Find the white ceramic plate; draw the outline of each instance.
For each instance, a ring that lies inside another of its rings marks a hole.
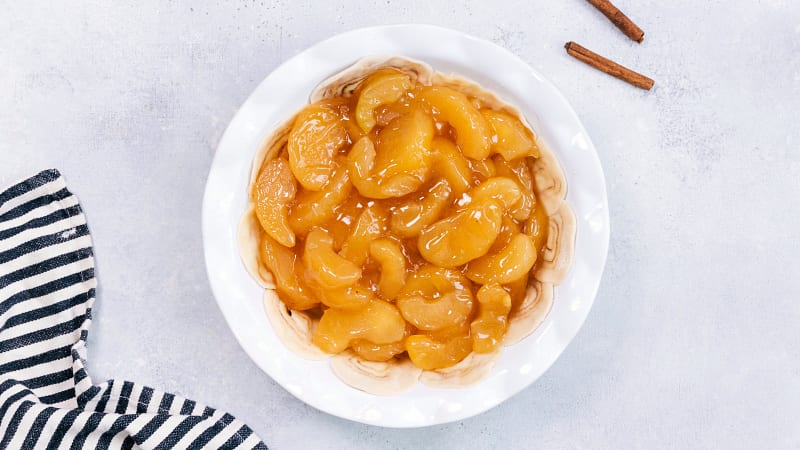
[[[573,109],[554,86],[516,56],[501,47],[452,30],[422,25],[404,25],[361,29],[342,34],[319,43],[286,61],[261,83],[233,118],[220,142],[207,181],[203,207],[203,235],[206,265],[214,295],[231,329],[246,353],[273,379],[305,403],[334,415],[364,423],[390,427],[417,427],[450,422],[476,415],[506,400],[539,378],[566,348],[584,322],[596,294],[605,263],[609,238],[609,222],[604,177],[596,151]],[[577,238],[571,270],[565,281],[556,288],[553,310],[535,333],[514,346],[505,348],[490,377],[475,385],[460,389],[436,389],[420,384],[404,394],[388,397],[374,396],[347,386],[332,373],[326,361],[310,361],[299,358],[282,344],[272,330],[262,307],[262,291],[241,263],[237,246],[237,226],[248,201],[246,189],[252,159],[268,131],[306,104],[310,93],[319,82],[367,55],[399,55],[427,62],[440,72],[454,72],[474,80],[520,108],[545,143],[555,152],[565,171],[568,184],[568,200],[577,218]]]

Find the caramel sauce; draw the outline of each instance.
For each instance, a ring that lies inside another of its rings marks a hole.
[[[264,163],[250,193],[262,231],[259,260],[273,275],[279,297],[290,309],[308,311],[320,316],[312,341],[325,352],[337,353],[349,348],[365,360],[381,361],[408,356],[414,364],[426,370],[454,366],[471,352],[486,353],[496,351],[506,330],[509,311],[524,298],[528,278],[547,239],[548,217],[536,199],[530,163],[540,154],[531,131],[514,116],[492,110],[451,87],[418,85],[409,74],[393,69],[379,69],[364,80],[351,96],[328,99],[307,106],[297,115],[287,143],[278,156]]]

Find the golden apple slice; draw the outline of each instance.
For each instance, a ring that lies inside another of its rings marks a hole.
[[[492,133],[491,127],[478,109],[474,107],[466,95],[453,89],[442,86],[424,86],[421,93],[421,101],[435,117],[449,123],[456,131],[456,140],[458,147],[465,156],[474,159],[484,159],[489,155],[491,148],[490,137]]]
[[[253,187],[252,193],[256,215],[261,226],[267,233],[271,237],[284,246],[292,248],[295,244],[295,234],[288,222],[288,206],[294,200],[296,193],[296,183],[286,160],[282,158],[277,158],[266,163],[260,172]]]
[[[339,106],[335,101],[324,101],[310,105],[297,114],[294,125],[289,135],[287,146],[290,168],[300,184],[307,189],[316,191],[326,186],[333,174],[334,168],[334,157],[337,153],[348,141],[347,131],[342,121]]]
[[[357,123],[364,132],[369,133],[376,124],[375,109],[383,105],[394,103],[402,97],[413,85],[410,76],[400,71],[389,68],[384,68],[377,71],[371,75],[362,83],[361,87],[355,115]]]

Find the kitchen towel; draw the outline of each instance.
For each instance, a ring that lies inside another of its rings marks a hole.
[[[204,449],[267,449],[248,426],[226,413],[190,400],[127,381],[111,380],[94,385],[85,368],[86,345],[96,284],[91,236],[77,198],[69,192],[58,170],[47,170],[0,193],[0,449],[79,449],[83,448]]]

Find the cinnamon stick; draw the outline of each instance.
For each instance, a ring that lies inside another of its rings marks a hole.
[[[654,84],[654,80],[599,55],[585,48],[574,42],[571,41],[566,43],[565,47],[568,54],[597,69],[633,85],[646,90],[650,90]]]
[[[608,0],[586,0],[601,12],[625,34],[631,39],[639,43],[643,42],[644,36],[644,31],[640,28],[630,19]]]

